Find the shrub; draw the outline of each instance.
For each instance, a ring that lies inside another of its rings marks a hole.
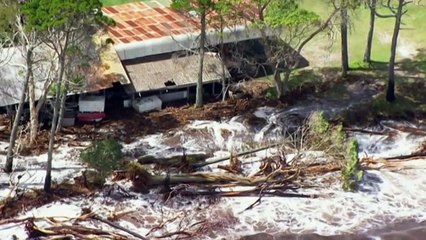
[[[269,100],[277,100],[278,97],[277,96],[276,88],[274,87],[270,87],[272,88],[268,88],[266,91],[265,98]]]
[[[333,126],[325,119],[322,112],[314,112],[310,117],[307,124],[308,126],[307,135],[305,139],[308,149],[323,151],[327,157],[336,161],[342,165],[342,178],[343,184],[342,186],[345,191],[356,191],[359,183],[362,179],[363,173],[360,169],[360,165],[358,155],[358,142],[354,139],[348,140],[341,124]]]
[[[356,140],[352,139],[347,145],[346,161],[346,165],[343,167],[342,172],[343,184],[342,186],[345,191],[355,191],[358,189],[358,185],[360,181],[361,181],[363,177],[363,173],[361,169],[360,171],[359,164],[360,166],[358,155],[358,144]]]
[[[344,158],[343,154],[345,150],[345,144],[346,138],[345,133],[341,124],[333,126],[326,120],[322,112],[314,112],[310,117],[307,124],[308,126],[307,138],[305,140],[309,149],[314,150],[324,151],[328,155],[332,157],[337,160]]]
[[[98,174],[96,177],[92,175],[90,176],[94,178],[91,182],[96,183],[95,185],[103,185],[105,179],[113,170],[117,169],[120,165],[120,161],[122,157],[122,147],[120,143],[113,139],[107,139],[105,140],[97,141],[89,147],[81,152],[80,157],[89,167],[94,169]]]

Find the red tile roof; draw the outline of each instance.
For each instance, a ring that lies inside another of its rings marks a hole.
[[[142,41],[150,39],[173,35],[185,34],[189,32],[199,31],[198,25],[195,19],[187,17],[184,15],[173,10],[169,7],[161,4],[158,1],[152,0],[148,4],[144,2],[135,2],[102,8],[104,13],[115,20],[117,26],[109,27],[108,31],[111,37],[117,44],[122,43],[128,43],[138,41]]]

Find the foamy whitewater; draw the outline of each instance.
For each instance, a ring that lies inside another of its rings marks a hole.
[[[426,221],[426,159],[416,161],[415,169],[395,170],[366,171],[359,193],[342,192],[338,173],[330,173],[310,180],[314,187],[297,191],[301,193],[318,194],[319,198],[262,197],[261,203],[245,211],[259,197],[226,197],[218,199],[175,197],[165,201],[164,196],[154,189],[148,194],[129,192],[131,183],[121,182],[113,184],[108,191],[101,192],[89,199],[73,198],[49,204],[22,214],[21,217],[30,216],[43,216],[74,217],[80,214],[82,208],[90,207],[101,215],[106,216],[112,212],[131,211],[118,221],[120,225],[143,235],[148,234],[151,229],[165,222],[164,227],[150,233],[147,237],[152,238],[176,231],[199,232],[198,239],[237,239],[243,236],[261,232],[274,233],[317,233],[323,235],[329,235],[349,233],[360,233],[396,222],[408,219],[418,221]],[[157,156],[181,155],[184,148],[187,154],[201,152],[211,154],[215,157],[227,156],[230,150],[237,152],[250,148],[247,143],[261,145],[279,140],[288,127],[287,113],[264,107],[254,111],[252,115],[265,120],[261,126],[250,126],[241,115],[225,121],[196,121],[175,131],[147,136],[135,142],[124,146],[126,154],[147,154]],[[425,136],[417,136],[392,129],[396,134],[389,137],[383,135],[353,134],[360,144],[360,156],[381,157],[404,155],[415,151],[421,142],[426,140]],[[257,172],[262,158],[276,154],[278,149],[268,149],[240,159],[244,164],[244,174]],[[25,239],[26,235],[21,224],[0,225],[0,239],[10,239],[13,234],[20,239]],[[56,155],[53,167],[61,166],[66,159],[65,150],[63,155]],[[86,226],[112,230],[109,226],[96,222],[88,222]],[[121,187],[133,196],[123,199]],[[203,169],[207,171],[218,171],[215,164]],[[386,130],[386,124],[369,130]],[[73,164],[79,165],[75,157],[67,159]],[[205,224],[209,229],[199,229],[200,224]],[[6,177],[2,176],[0,180],[4,183]]]

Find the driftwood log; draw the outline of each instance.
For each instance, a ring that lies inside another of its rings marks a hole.
[[[267,183],[270,184],[290,184],[295,179],[298,172],[294,171],[276,171],[266,176],[243,176],[235,174],[225,173],[216,173],[200,172],[177,174],[170,174],[154,175],[149,172],[140,164],[136,162],[133,162],[128,164],[128,169],[119,171],[120,178],[114,179],[117,180],[125,178],[132,181],[135,190],[144,192],[149,189],[155,187],[162,186],[167,187],[182,184],[196,185],[206,187],[223,185],[246,186],[256,186]]]
[[[192,164],[193,168],[200,168],[208,165],[217,163],[222,162],[228,160],[230,160],[231,157],[238,157],[247,155],[255,153],[261,151],[271,148],[276,147],[281,145],[281,143],[276,143],[272,144],[258,148],[249,150],[232,155],[232,154],[227,155],[229,156],[212,159],[208,161]]]
[[[389,123],[382,123],[382,125],[387,127],[390,128],[403,132],[407,132],[412,133],[418,135],[426,135],[426,130],[425,128],[421,128],[413,127],[408,126],[395,123],[387,122]]]
[[[140,156],[137,160],[139,164],[157,164],[162,166],[175,167],[180,167],[184,165],[191,166],[194,164],[205,161],[209,156],[206,154],[187,154],[183,153],[183,155],[179,155],[170,157],[163,157],[161,158],[150,155]]]
[[[247,155],[251,154],[281,145],[282,144],[275,143],[269,145],[249,150],[235,154],[234,155],[230,154],[224,157],[216,158],[206,161],[206,159],[210,157],[206,154],[185,154],[169,157],[157,157],[150,155],[145,155],[137,158],[137,162],[142,165],[149,164],[157,164],[161,166],[174,167],[179,167],[186,166],[191,167],[194,169],[200,168],[209,165],[216,163],[222,162],[231,159],[231,157],[238,157]]]

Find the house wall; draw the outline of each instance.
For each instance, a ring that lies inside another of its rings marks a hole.
[[[104,94],[94,95],[84,94],[79,96],[79,111],[82,112],[104,112],[105,108],[105,96]]]
[[[186,99],[188,98],[188,94],[189,94],[187,89],[184,89],[180,90],[172,92],[160,92],[160,94],[159,96],[163,103],[164,102],[169,102]]]

